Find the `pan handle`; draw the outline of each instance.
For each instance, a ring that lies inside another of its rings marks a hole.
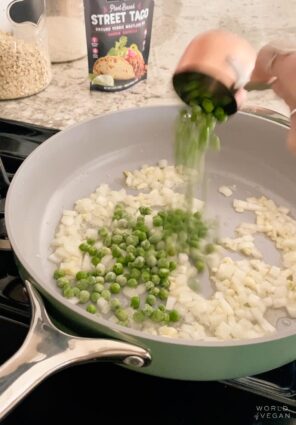
[[[150,354],[145,349],[126,343],[114,340],[76,337],[65,333],[54,326],[47,314],[40,296],[30,283],[26,280],[26,286],[32,303],[32,318],[30,330],[24,343],[18,352],[9,360],[0,367],[0,420],[37,385],[49,375],[71,364],[93,360],[110,361],[140,368],[149,364],[151,359]]]

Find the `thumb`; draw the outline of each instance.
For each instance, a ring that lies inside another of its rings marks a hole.
[[[278,49],[270,45],[266,45],[258,53],[254,69],[251,76],[251,81],[258,82],[268,82],[275,75],[272,71],[272,65],[275,58],[279,51]]]

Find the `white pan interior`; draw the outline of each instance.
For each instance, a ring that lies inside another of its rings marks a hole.
[[[173,161],[174,122],[179,109],[175,106],[163,106],[128,110],[103,116],[72,127],[56,135],[44,143],[31,154],[19,169],[11,185],[6,201],[6,221],[9,237],[16,255],[32,277],[52,294],[66,302],[59,294],[52,277],[54,265],[48,261],[49,246],[64,208],[72,208],[75,200],[88,195],[101,183],[107,183],[118,189],[123,186],[122,170],[133,169],[145,163],[152,164],[163,158]],[[235,226],[248,216],[236,214],[232,208],[233,198],[226,198],[217,192],[221,185],[236,185],[235,198],[242,199],[251,196],[266,195],[282,205],[287,206],[295,213],[296,195],[296,161],[287,150],[285,143],[287,132],[287,127],[260,117],[239,112],[225,124],[221,125],[218,130],[222,143],[222,150],[218,153],[209,153],[207,163],[207,214],[213,217],[219,216],[222,236],[227,235],[231,236]],[[280,258],[269,241],[260,240],[260,248],[264,249],[266,261],[277,264]],[[204,294],[211,293],[211,287],[205,283]],[[294,333],[296,329],[296,324],[288,330],[285,334]]]

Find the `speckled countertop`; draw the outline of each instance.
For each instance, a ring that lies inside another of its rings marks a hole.
[[[20,120],[57,128],[64,128],[71,124],[115,110],[149,105],[170,104],[179,102],[171,87],[171,75],[184,49],[190,40],[198,33],[210,29],[219,27],[228,29],[244,36],[257,48],[269,41],[276,38],[284,38],[295,33],[295,13],[290,12],[296,9],[296,0],[231,0],[222,0],[218,2],[214,0],[156,0],[153,27],[153,33],[149,66],[148,80],[140,83],[125,91],[114,93],[90,92],[86,58],[70,63],[53,65],[53,78],[51,84],[42,92],[34,96],[17,100],[0,102],[0,117]],[[271,91],[251,93],[247,101],[248,105],[264,106],[286,114],[287,109],[283,102],[275,97]]]

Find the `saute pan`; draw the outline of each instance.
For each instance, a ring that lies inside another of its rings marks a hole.
[[[113,359],[139,371],[162,377],[189,380],[220,380],[257,374],[280,366],[296,359],[296,321],[287,317],[284,311],[274,315],[273,322],[278,329],[274,335],[258,339],[228,342],[209,342],[171,339],[149,335],[114,324],[89,313],[61,296],[52,278],[53,266],[48,260],[50,244],[63,209],[72,207],[75,200],[88,195],[101,183],[107,183],[118,189],[122,186],[122,170],[137,168],[144,163],[154,163],[163,158],[173,161],[174,122],[179,110],[178,106],[162,106],[128,110],[99,117],[74,126],[48,139],[27,158],[17,172],[8,191],[5,214],[8,236],[16,257],[21,275],[28,285],[34,309],[32,328],[22,350],[0,369],[0,418],[33,386],[50,373],[75,361],[84,361],[93,358]],[[295,213],[296,193],[296,161],[287,150],[285,144],[288,128],[288,124],[285,118],[267,110],[254,110],[239,113],[217,129],[222,141],[221,153],[209,153],[206,167],[208,184],[207,193],[207,213],[219,216],[222,236],[230,234],[241,218],[231,207],[232,200],[221,196],[217,189],[222,185],[236,185],[235,197],[240,199],[263,194],[288,207]],[[79,335],[105,336],[104,340],[72,337],[54,328],[39,303],[36,289],[59,314],[64,324],[71,323]],[[277,263],[278,259],[269,245],[265,241],[266,261]]]

